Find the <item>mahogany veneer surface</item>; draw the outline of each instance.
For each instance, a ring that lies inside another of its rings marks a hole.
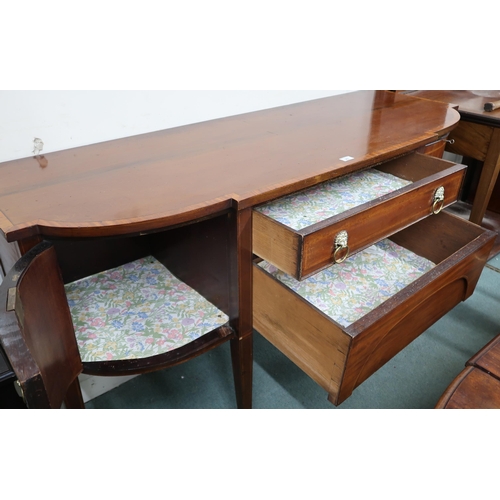
[[[441,409],[500,409],[500,381],[480,369],[473,367],[469,367],[464,370],[443,395],[436,408]]]
[[[481,350],[481,351],[468,362],[468,366],[474,366],[483,370],[499,380],[500,380],[500,336],[498,336]]]
[[[362,91],[138,136],[49,154],[43,156],[0,163],[0,228],[10,242],[39,234],[50,237],[105,236],[152,230],[193,220],[236,206],[240,210],[425,146],[449,132],[459,121],[459,114],[447,105],[383,91]],[[341,161],[348,156],[354,160]]]
[[[455,379],[447,390],[443,395],[437,405],[437,409],[500,409],[500,334],[489,343],[468,362],[465,370]]]

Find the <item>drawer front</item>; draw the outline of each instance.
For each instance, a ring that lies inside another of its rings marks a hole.
[[[445,151],[446,146],[449,141],[447,139],[447,135],[439,140],[431,143],[423,147],[418,150],[419,153],[440,158],[442,158]]]
[[[326,390],[332,403],[339,404],[349,397],[353,390],[451,309],[473,293],[494,241],[495,234],[448,214],[440,214],[435,217],[426,219],[390,238],[395,243],[433,262],[435,267],[360,319],[347,327],[343,327],[257,265],[254,265],[254,327],[258,331]]]
[[[336,257],[345,257],[347,248],[336,255],[336,240],[339,234],[346,231],[348,239],[347,246],[350,254],[356,253],[418,221],[433,215],[433,211],[450,205],[458,200],[464,179],[466,167],[435,158],[417,154],[413,154],[377,167],[376,169],[413,183],[396,191],[300,230],[295,230],[258,211],[254,211],[253,220],[253,249],[254,253],[297,279],[302,280],[333,264]],[[439,188],[444,188],[444,202],[434,205],[436,193]]]

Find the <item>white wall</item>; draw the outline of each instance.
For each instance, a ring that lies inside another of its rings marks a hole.
[[[197,90],[143,91],[71,91],[1,90],[0,95],[0,162],[32,156],[34,138],[40,138],[44,144],[42,153],[46,153],[169,128],[247,112],[349,92],[345,90]]]

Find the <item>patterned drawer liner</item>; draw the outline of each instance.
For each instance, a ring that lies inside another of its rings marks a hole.
[[[183,346],[227,323],[230,319],[195,291],[172,275],[165,267],[152,257],[147,257],[114,269],[103,272],[67,285],[66,291],[81,357],[84,362],[89,362],[125,359],[140,359],[165,353]]]
[[[298,281],[265,261],[261,262],[260,266],[281,282],[342,326],[347,327],[364,316],[434,267],[435,264],[388,240],[384,240],[349,258],[341,265],[335,265],[303,281]]]
[[[372,169],[351,174],[285,197],[256,208],[257,211],[297,231],[305,228],[351,209],[395,191],[412,183],[392,175]]]

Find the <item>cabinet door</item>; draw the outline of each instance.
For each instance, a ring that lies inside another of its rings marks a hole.
[[[61,276],[54,249],[50,243],[44,242],[35,247],[18,261],[0,285],[0,341],[19,383],[27,406],[31,408],[60,408],[69,388],[73,384],[83,369],[77,345],[72,321]]]

